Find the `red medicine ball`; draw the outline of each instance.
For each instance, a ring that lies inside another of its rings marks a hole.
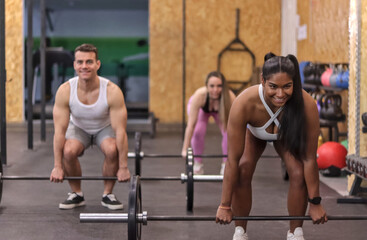
[[[334,166],[340,168],[340,169],[346,166],[346,159],[347,151],[345,147],[341,144],[337,142],[331,142],[331,141],[323,144],[318,148],[317,152],[318,156],[317,161],[319,169],[326,169],[332,166]]]

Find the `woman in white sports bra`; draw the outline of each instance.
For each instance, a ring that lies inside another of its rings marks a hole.
[[[272,141],[276,151],[285,162],[289,176],[288,209],[289,215],[298,216],[304,216],[309,202],[309,214],[315,224],[327,222],[326,212],[320,203],[321,199],[319,191],[319,176],[316,155],[318,138],[320,131],[317,106],[311,96],[302,89],[298,62],[295,56],[291,55],[284,57],[268,53],[265,57],[265,62],[263,66],[261,84],[250,87],[243,91],[236,99],[231,108],[228,123],[228,158],[224,173],[221,202],[217,212],[217,222],[224,224],[231,222],[233,216],[249,216],[252,204],[252,194],[251,183],[257,162],[265,149],[267,141]],[[286,238],[290,240],[303,240],[302,221],[298,220],[292,220]],[[246,221],[236,221],[236,228],[233,240],[247,240]]]

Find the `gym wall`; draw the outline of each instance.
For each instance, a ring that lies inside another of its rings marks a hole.
[[[349,63],[349,31],[348,27],[349,13],[349,1],[341,0],[315,0],[313,1],[297,1],[298,14],[300,17],[300,25],[307,24],[307,39],[301,40],[297,42],[297,56],[300,61],[308,61],[326,63]],[[347,116],[348,110],[348,90],[341,90],[337,93],[342,96],[342,110]],[[339,122],[338,127],[340,132],[348,132],[348,119],[344,122]],[[322,130],[323,136],[328,136],[328,129],[324,128]]]
[[[19,0],[6,0],[5,4],[5,57],[6,61],[5,65],[7,77],[6,86],[6,120],[9,122],[21,122],[23,119],[23,72],[24,67],[23,58],[23,1]]]
[[[308,61],[328,63],[346,63],[349,61],[348,56],[349,52],[348,43],[349,33],[348,29],[349,9],[349,1],[345,0],[324,0],[302,1],[298,0],[297,6],[300,19],[300,25],[307,24],[307,39],[303,40],[297,42],[297,56],[300,61]]]
[[[350,12],[351,19],[350,22],[349,45],[350,61],[349,96],[349,108],[348,117],[349,121],[348,128],[348,155],[355,154],[361,157],[367,157],[367,135],[361,131],[363,125],[360,115],[367,111],[367,71],[366,67],[367,62],[367,58],[366,54],[367,50],[367,0],[350,0],[351,5]],[[360,84],[357,88],[357,78],[360,77]],[[357,6],[359,1],[362,6]],[[357,116],[357,111],[359,110],[359,116]],[[360,37],[360,41],[359,43],[358,37]],[[359,147],[359,153],[357,150]]]
[[[281,0],[275,0],[265,1],[241,0],[224,1],[220,0],[202,1],[186,0],[186,78],[185,105],[196,89],[204,85],[205,77],[209,72],[217,69],[217,56],[235,37],[236,17],[236,8],[240,8],[239,37],[256,56],[256,66],[262,66],[264,55],[270,51],[280,55],[280,38]],[[159,0],[150,0],[150,98],[149,107],[159,118],[161,123],[180,123],[182,119],[182,99],[183,59],[182,49],[183,35],[182,31],[183,19],[183,1]],[[252,73],[252,67],[249,55],[231,53],[223,57],[223,72],[227,79],[246,80]]]

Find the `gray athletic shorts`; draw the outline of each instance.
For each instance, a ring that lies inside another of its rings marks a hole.
[[[75,139],[79,141],[83,144],[85,150],[86,149],[92,145],[96,145],[100,147],[103,140],[107,138],[116,138],[115,133],[112,128],[111,125],[109,125],[93,135],[87,133],[83,130],[80,128],[76,126],[70,121],[69,120],[69,125],[67,129],[65,138],[68,139]]]

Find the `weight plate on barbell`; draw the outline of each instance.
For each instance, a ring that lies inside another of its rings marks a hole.
[[[186,167],[187,183],[186,181],[187,186],[186,193],[187,207],[187,211],[192,212],[193,210],[193,205],[194,191],[193,166],[194,165],[193,158],[193,153],[191,148],[189,148],[187,152],[186,163]]]
[[[131,240],[140,240],[141,238],[141,223],[137,221],[137,214],[141,213],[142,211],[141,189],[140,180],[139,181],[139,176],[133,176],[131,179],[131,183],[130,188],[128,206],[128,239]]]
[[[135,175],[141,175],[141,162],[142,158],[140,154],[141,153],[142,143],[142,139],[141,132],[136,132],[135,135]]]
[[[3,183],[2,177],[3,175],[3,171],[1,159],[0,160],[0,202],[1,204],[2,197]]]

